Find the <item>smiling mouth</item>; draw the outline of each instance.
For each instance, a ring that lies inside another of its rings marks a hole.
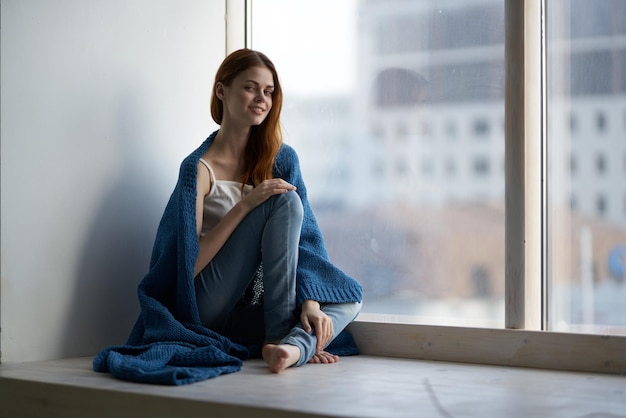
[[[250,109],[255,113],[260,115],[261,114],[266,110],[260,107],[251,107]]]

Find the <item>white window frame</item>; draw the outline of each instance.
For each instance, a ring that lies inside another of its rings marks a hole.
[[[626,373],[626,337],[552,332],[547,329],[546,303],[547,299],[546,273],[547,259],[545,234],[547,212],[546,193],[546,35],[545,26],[546,0],[505,0],[505,58],[506,66],[505,97],[505,159],[506,163],[505,224],[506,269],[505,274],[505,329],[495,329],[391,323],[387,318],[356,320],[349,328],[358,342],[362,354],[418,359],[622,374]],[[226,0],[226,54],[243,47],[251,47],[251,0]]]
[[[251,30],[252,26],[251,9],[251,0],[225,0],[225,25],[226,37],[225,54],[227,55],[236,50],[242,48],[251,48]]]

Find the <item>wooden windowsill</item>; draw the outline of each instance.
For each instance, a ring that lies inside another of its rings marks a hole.
[[[489,417],[572,416],[621,416],[626,399],[626,379],[620,376],[405,359],[360,355],[340,358],[339,363],[330,365],[309,365],[290,369],[278,375],[270,373],[262,360],[247,360],[239,372],[180,387],[149,385],[120,381],[107,374],[95,373],[91,368],[92,357],[0,365],[0,417],[27,418],[129,417],[146,416],[154,418],[183,416],[187,418],[214,416],[225,417],[423,417]]]
[[[361,315],[349,328],[359,345],[360,350],[363,354],[411,359],[416,359],[510,366],[597,373],[626,374],[626,336],[614,336],[565,333],[558,332],[443,326],[399,323],[379,322],[375,320],[375,316]]]

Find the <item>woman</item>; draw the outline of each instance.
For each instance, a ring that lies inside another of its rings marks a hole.
[[[308,203],[295,150],[282,143],[279,119],[282,105],[282,93],[277,73],[271,61],[262,53],[247,48],[229,54],[216,73],[211,102],[212,117],[221,128],[209,138],[206,149],[197,163],[196,194],[196,231],[200,245],[193,272],[198,312],[202,325],[230,338],[247,343],[263,342],[262,355],[271,371],[277,373],[289,367],[306,363],[335,363],[339,357],[324,350],[331,342],[358,314],[361,304],[362,290],[359,284],[330,263],[319,228]],[[252,304],[244,297],[252,290],[261,265],[262,271],[263,303]]]

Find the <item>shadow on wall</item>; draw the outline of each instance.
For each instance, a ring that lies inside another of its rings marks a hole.
[[[154,139],[151,135],[151,121],[146,111],[147,104],[136,99],[142,95],[126,93],[121,96],[114,133],[119,156],[122,160],[119,171],[111,170],[110,188],[103,190],[99,206],[93,213],[92,227],[84,238],[83,250],[76,272],[74,294],[66,323],[67,327],[60,349],[63,356],[82,356],[95,354],[107,346],[125,343],[140,310],[136,294],[137,286],[147,271],[154,239],[159,220],[169,195],[163,196],[162,176],[151,149]],[[99,163],[96,155],[94,165]]]

